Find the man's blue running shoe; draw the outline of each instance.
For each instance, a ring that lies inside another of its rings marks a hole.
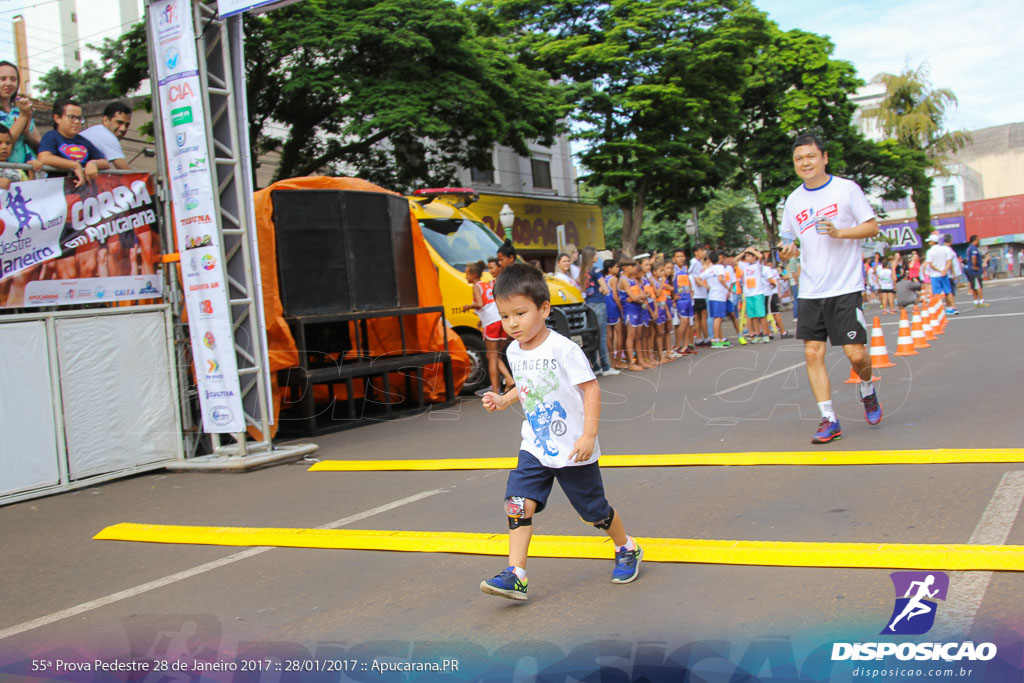
[[[612,577],[612,582],[622,584],[632,582],[637,578],[639,571],[639,567],[643,557],[643,551],[639,545],[633,550],[620,549],[615,552],[615,565]]]
[[[528,579],[520,580],[514,572],[511,566],[493,578],[481,582],[480,587],[483,593],[521,601],[527,600],[527,587]]]
[[[877,391],[873,391],[871,395],[866,398],[862,397],[861,400],[864,405],[866,419],[869,424],[876,425],[882,420],[883,412],[877,396]]]
[[[818,430],[812,437],[811,442],[815,444],[822,444],[831,442],[831,441],[840,439],[842,435],[840,426],[838,421],[832,421],[827,418],[823,418],[819,424]]]

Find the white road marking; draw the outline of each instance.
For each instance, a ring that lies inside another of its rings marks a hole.
[[[784,373],[806,365],[806,362],[802,362],[762,376],[760,377],[717,392],[712,396],[720,396],[753,384],[756,384],[764,380]]]
[[[136,596],[255,556],[274,549],[274,547],[255,547],[152,581],[93,600],[26,622],[0,630],[0,641],[25,632],[38,628]],[[422,492],[340,519],[316,528],[321,529],[335,529],[424,499],[448,491],[448,489],[435,489]]]
[[[950,599],[939,609],[938,618],[941,622],[941,636],[966,638],[970,632],[992,576],[992,572],[967,571],[951,573],[948,595]],[[967,543],[974,545],[1004,545],[1019,513],[1024,495],[1024,471],[1011,471],[1004,474],[981,518]]]

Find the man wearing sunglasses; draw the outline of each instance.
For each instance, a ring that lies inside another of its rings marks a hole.
[[[75,187],[80,187],[85,183],[94,181],[99,170],[109,169],[110,165],[101,151],[91,142],[80,135],[84,121],[80,104],[69,98],[61,98],[56,101],[53,110],[54,129],[43,135],[39,145],[38,156],[33,165],[38,172],[43,165],[72,172],[76,178]]]

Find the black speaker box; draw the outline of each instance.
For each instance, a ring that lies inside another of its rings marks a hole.
[[[290,316],[384,310],[419,306],[409,205],[405,198],[381,193],[340,190],[274,190],[271,195],[276,236],[279,288],[285,315]]]

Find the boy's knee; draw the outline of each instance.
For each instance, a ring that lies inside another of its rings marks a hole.
[[[527,510],[527,499],[521,496],[510,496],[505,499],[504,509],[508,519],[509,530],[515,529],[521,526],[532,526],[532,511]]]
[[[605,518],[594,522],[585,522],[588,524],[598,529],[604,530],[608,530],[611,526],[613,522],[615,514],[614,509],[610,509],[609,515]]]

